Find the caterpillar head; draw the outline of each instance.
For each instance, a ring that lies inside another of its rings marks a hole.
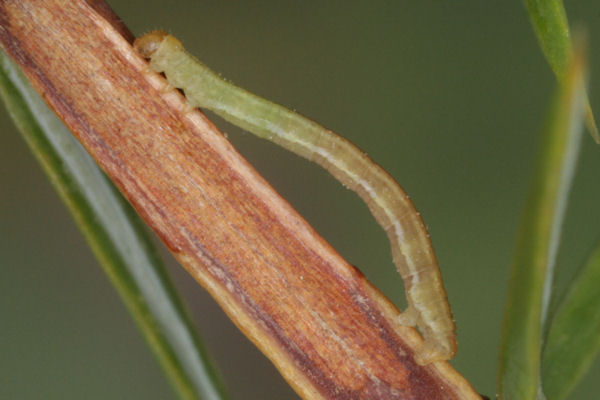
[[[157,50],[161,43],[166,40],[172,42],[171,44],[176,46],[179,48],[183,48],[183,47],[180,41],[174,37],[161,30],[154,30],[138,38],[136,38],[133,45],[135,50],[143,57],[149,60]]]

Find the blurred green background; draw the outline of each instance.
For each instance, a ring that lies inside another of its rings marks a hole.
[[[468,0],[460,2],[419,1],[329,2],[274,1],[234,2],[111,0],[110,4],[136,35],[158,27],[179,37],[189,51],[231,80],[259,94],[293,108],[354,141],[397,178],[415,202],[430,230],[458,327],[459,353],[452,363],[483,395],[495,396],[497,354],[508,269],[540,129],[556,83],[538,48],[522,2]],[[164,399],[176,398],[157,363],[64,208],[2,108],[0,144],[0,399]],[[393,266],[387,239],[360,200],[318,167],[214,118],[237,148],[330,243],[400,307],[404,307],[402,283]],[[294,399],[298,398],[271,365],[231,323],[202,289],[169,257],[169,268],[234,399]],[[600,237],[600,186],[596,180],[600,164],[600,150],[586,134],[558,263],[557,291],[561,291]],[[566,3],[571,23],[586,26],[590,41],[591,103],[600,117],[600,3],[593,0]],[[600,365],[598,361],[573,398],[590,400],[599,389]]]

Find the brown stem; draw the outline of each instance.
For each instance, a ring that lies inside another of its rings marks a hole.
[[[479,399],[467,382],[444,361],[419,367],[413,357],[422,342],[415,330],[396,324],[397,309],[354,268],[346,262],[272,189],[199,111],[189,109],[180,93],[166,88],[164,79],[150,72],[146,64],[131,48],[129,34],[103,1],[65,0],[0,0],[0,41],[4,50],[20,65],[32,83],[187,270],[205,287],[242,331],[268,356],[298,393],[305,399]]]

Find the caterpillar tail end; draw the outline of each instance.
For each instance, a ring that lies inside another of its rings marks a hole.
[[[415,356],[415,361],[420,365],[426,365],[433,362],[442,361],[446,361],[454,357],[456,350],[455,342],[449,342],[445,340],[441,341],[437,338],[431,338],[425,337],[425,341],[422,346],[417,352]]]
[[[432,362],[441,361],[447,361],[455,356],[457,348],[456,337],[451,333],[445,334],[442,332],[435,333],[431,331],[431,328],[420,323],[420,319],[419,314],[415,307],[409,306],[406,310],[398,315],[398,323],[405,326],[409,326],[418,327],[423,334],[424,339],[424,343],[417,351],[415,355],[415,361],[420,365],[426,365]]]

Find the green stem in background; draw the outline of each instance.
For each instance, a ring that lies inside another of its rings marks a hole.
[[[567,69],[573,51],[572,49],[571,36],[565,8],[562,0],[525,0],[525,4],[527,8],[534,31],[545,57],[558,80],[562,82],[566,79]],[[589,101],[586,96],[585,103],[585,107],[586,125],[592,136],[597,143],[600,143],[600,136]]]
[[[543,352],[542,367],[542,384],[547,400],[560,400],[565,399],[581,379],[590,366],[600,350],[600,289],[600,245],[594,252],[588,261],[579,272],[557,310],[552,322]]]
[[[172,286],[165,270],[139,218],[101,171],[79,143],[48,108],[16,66],[0,51],[0,94],[11,116],[85,236],[94,253],[128,308],[182,399],[225,399],[225,392]]]
[[[501,397],[509,400],[534,399],[539,389],[540,361],[543,328],[546,320],[556,254],[559,246],[560,233],[578,153],[585,100],[584,63],[581,53],[577,52],[555,100],[546,128],[542,132],[542,140],[528,199],[521,222],[514,259],[511,270],[500,352],[499,389]]]

